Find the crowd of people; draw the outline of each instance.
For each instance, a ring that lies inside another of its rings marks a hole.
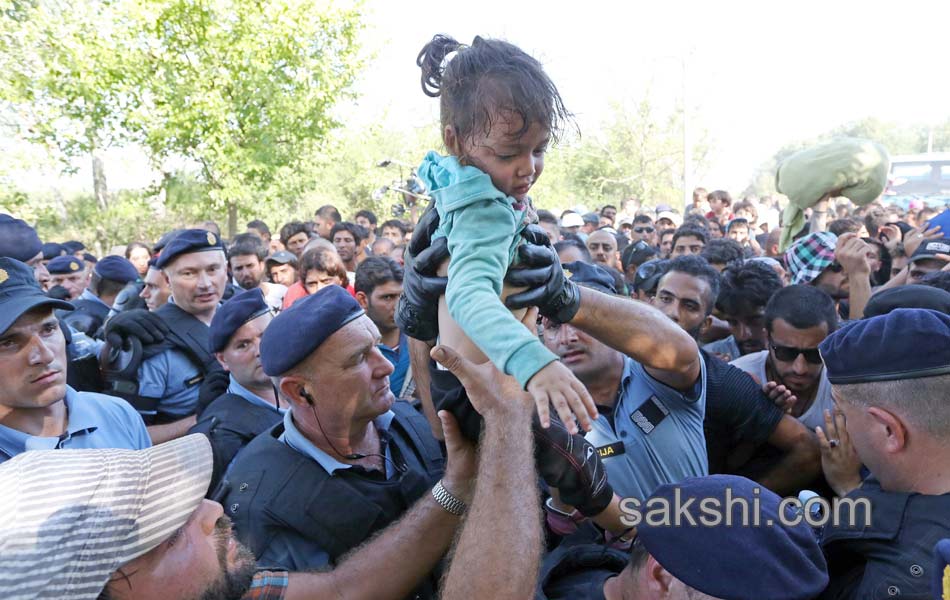
[[[42,242],[34,227],[13,215],[0,215],[0,586],[6,598],[147,599],[411,598],[796,599],[934,598],[949,592],[950,484],[950,233],[940,228],[940,209],[851,202],[830,192],[805,210],[805,223],[784,251],[781,210],[774,198],[733,199],[727,191],[696,189],[684,210],[627,199],[595,210],[536,211],[528,193],[563,105],[538,64],[512,45],[478,38],[470,47],[438,35],[420,54],[424,90],[441,96],[447,156],[427,155],[419,174],[433,200],[418,222],[383,221],[366,209],[346,220],[329,204],[273,233],[263,218],[226,240],[212,221],[127,244],[124,255],[93,256],[81,241]],[[467,113],[465,86],[496,60],[526,93],[551,99],[495,122],[509,128],[502,136]]]

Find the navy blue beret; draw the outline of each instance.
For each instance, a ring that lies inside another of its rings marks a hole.
[[[97,262],[94,271],[102,278],[123,283],[129,283],[137,280],[139,276],[137,271],[130,261],[122,257],[114,255],[110,255]]]
[[[74,254],[78,251],[85,250],[86,248],[82,242],[74,240],[69,241],[65,241],[62,245],[66,250],[70,254]]]
[[[270,309],[264,300],[263,291],[259,288],[254,288],[234,295],[217,309],[210,325],[209,342],[209,348],[211,352],[219,352],[223,351],[236,331],[249,321],[264,314],[269,313]]]
[[[98,260],[95,256],[88,252],[83,254],[83,260],[87,262],[96,263],[98,262]]]
[[[574,283],[606,293],[615,295],[617,293],[614,278],[608,271],[600,266],[580,261],[566,263],[562,265],[566,276]]]
[[[30,226],[23,221],[6,214],[0,214],[0,256],[12,258],[24,262],[30,261],[42,251],[43,245],[34,228]]]
[[[924,285],[912,284],[888,289],[874,294],[868,302],[864,310],[864,318],[869,318],[886,314],[898,308],[924,308],[950,314],[950,293],[942,289]]]
[[[68,255],[66,256],[59,256],[49,261],[47,268],[50,274],[57,275],[70,274],[80,272],[85,269],[84,261],[74,256]]]
[[[945,598],[950,598],[950,539],[942,539],[936,545],[934,550],[935,556],[935,567],[932,577],[932,597],[936,599]]]
[[[42,243],[43,260],[49,260],[67,254],[65,247],[60,244],[51,242]]]
[[[155,244],[153,247],[153,252],[157,254],[161,252],[167,244],[179,234],[184,230],[176,229],[171,231],[164,233]]]
[[[189,229],[182,231],[168,242],[164,247],[156,262],[156,267],[162,269],[179,256],[184,254],[216,250],[225,251],[218,235],[203,229]]]
[[[933,310],[900,308],[883,315],[848,323],[825,339],[819,346],[829,381],[834,384],[849,384],[878,381],[900,380],[936,376],[950,373],[950,316]]]
[[[283,311],[272,321],[262,337],[260,350],[263,370],[269,376],[279,376],[293,368],[316,350],[327,338],[347,324],[364,314],[358,302],[342,286],[330,285],[311,295],[299,300],[289,309]]]
[[[769,490],[743,477],[727,475],[687,478],[679,483],[660,486],[640,508],[645,519],[637,526],[638,538],[652,557],[672,575],[691,588],[715,597],[737,600],[805,600],[818,596],[828,584],[827,565],[814,532],[802,519],[796,527],[785,523],[797,521],[791,507],[785,506],[785,522],[780,522],[781,498]],[[669,506],[669,517],[658,521],[654,509],[661,506],[664,511]],[[746,500],[745,518],[739,498]],[[720,519],[717,524],[712,518],[713,514]],[[676,512],[677,502],[682,511]]]
[[[41,305],[68,310],[73,310],[73,305],[63,300],[54,299],[44,294],[36,280],[33,269],[22,262],[8,257],[0,257],[0,333],[4,332],[22,315],[26,312]]]

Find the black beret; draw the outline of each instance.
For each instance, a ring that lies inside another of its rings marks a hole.
[[[262,315],[270,312],[270,308],[264,300],[263,292],[259,287],[237,293],[217,309],[210,326],[209,341],[209,348],[213,353],[223,351],[236,331],[249,321]]]
[[[574,283],[609,294],[616,294],[615,279],[607,270],[600,266],[579,261],[562,264],[566,276]]]
[[[24,262],[30,261],[43,250],[43,245],[34,228],[30,226],[23,221],[6,214],[0,214],[0,256],[12,258]]]
[[[950,315],[931,310],[899,308],[883,315],[848,323],[825,339],[819,346],[829,381],[834,384],[846,384],[909,379],[936,376],[950,373]]]
[[[156,262],[156,267],[161,269],[170,264],[173,260],[182,255],[192,253],[216,250],[224,251],[224,247],[218,235],[203,229],[189,229],[182,231],[168,242],[164,247]]]
[[[327,338],[347,324],[363,315],[363,311],[358,302],[342,286],[330,285],[313,294],[299,300],[290,308],[280,313],[270,324],[262,337],[260,350],[263,370],[269,376],[279,376],[293,368],[316,350]]]
[[[129,283],[137,280],[139,276],[137,271],[130,261],[122,257],[114,255],[110,255],[97,262],[94,270],[101,278],[124,283]]]
[[[66,274],[70,274],[83,271],[85,267],[84,261],[74,256],[68,255],[66,256],[59,256],[53,259],[48,263],[47,268],[50,274],[59,275]]]
[[[67,254],[65,247],[57,243],[50,242],[42,244],[43,260],[49,260]]]
[[[66,301],[52,298],[44,294],[36,280],[33,269],[22,262],[8,257],[0,257],[0,333],[4,332],[22,315],[28,311],[41,305],[68,310],[73,310],[73,305]]]
[[[916,308],[936,310],[950,315],[950,293],[944,290],[924,285],[912,284],[884,290],[873,295],[864,308],[864,318],[869,318],[886,314],[898,308]]]
[[[662,567],[686,585],[707,595],[734,600],[801,600],[813,598],[820,594],[828,583],[827,565],[813,530],[799,517],[795,526],[786,525],[796,519],[792,507],[782,505],[782,499],[770,490],[743,477],[728,475],[714,475],[686,479],[678,483],[661,485],[640,509],[648,518],[657,507],[662,507],[660,515],[669,515],[662,519],[644,518],[638,526],[638,539]]]
[[[98,260],[95,256],[90,253],[84,253],[83,256],[83,260],[87,262],[96,263],[97,263]]]

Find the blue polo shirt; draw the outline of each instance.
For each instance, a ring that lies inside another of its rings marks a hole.
[[[694,388],[684,393],[669,387],[650,376],[641,364],[626,356],[618,398],[611,419],[603,415],[592,422],[593,429],[585,435],[586,439],[597,448],[608,475],[608,480],[618,495],[644,500],[663,484],[678,482],[689,477],[708,475],[708,465],[703,425],[705,410],[705,364],[700,356],[701,374]]]
[[[106,307],[111,309],[111,306],[102,301],[99,297],[94,294],[87,288],[81,294],[77,299],[80,300],[85,300],[98,303]]]
[[[287,412],[287,408],[275,406],[275,404],[250,391],[236,380],[232,374],[230,376],[230,383],[228,389],[228,393],[234,394],[240,396],[252,404],[273,410],[282,415]]]
[[[406,376],[409,370],[410,364],[410,360],[408,344],[408,340],[405,334],[400,333],[397,349],[390,348],[384,344],[379,344],[378,347],[381,352],[394,366],[394,371],[389,377],[390,388],[395,397],[399,400],[403,388],[406,382]]]
[[[71,449],[96,449],[107,448],[130,449],[143,449],[152,446],[144,423],[139,415],[128,403],[121,399],[97,393],[79,392],[68,386],[64,400],[68,414],[66,430],[62,435],[54,437],[33,436],[0,424],[0,463],[28,450]]]

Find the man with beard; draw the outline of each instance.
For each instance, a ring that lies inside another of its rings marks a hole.
[[[390,258],[374,256],[366,259],[357,268],[354,287],[356,299],[380,332],[380,342],[378,346],[383,355],[393,364],[394,371],[389,377],[390,387],[397,399],[411,400],[415,386],[412,378],[408,338],[401,332],[395,322],[395,312],[399,297],[402,293],[404,269]]]
[[[762,390],[762,386],[741,370],[701,349],[706,365],[706,411],[704,426],[710,473],[740,473],[751,477],[769,489],[783,494],[796,492],[815,478],[820,471],[820,457],[817,441],[804,426],[775,405],[773,399],[785,400],[792,394],[784,388],[773,385],[767,388],[769,396]],[[696,340],[711,323],[711,313],[720,285],[720,275],[701,257],[685,256],[670,261],[669,269],[659,282],[653,304]],[[766,460],[760,450],[766,443],[777,451],[777,455]]]
[[[260,238],[256,234],[247,233],[236,236],[228,249],[228,259],[234,281],[241,289],[246,290],[260,289],[264,296],[265,301],[275,313],[280,310],[287,287],[276,283],[269,283],[265,281],[267,276],[266,261],[268,250]]]
[[[768,349],[745,355],[733,361],[733,365],[745,371],[762,384],[783,386],[793,394],[783,408],[813,431],[824,423],[824,412],[833,408],[831,389],[818,348],[819,344],[838,328],[833,299],[818,288],[802,285],[793,285],[777,291],[765,308],[764,318]]]
[[[772,295],[782,288],[782,281],[774,271],[765,265],[754,261],[730,264],[722,273],[722,283],[716,306],[722,317],[729,325],[731,332],[730,337],[704,345],[704,350],[729,362],[742,355],[764,350],[768,341],[764,321],[764,309]]]
[[[867,257],[872,250],[856,233],[847,233],[837,236],[829,232],[814,232],[800,239],[785,252],[785,260],[792,284],[809,284],[824,292],[839,304],[839,314],[847,314],[849,319],[860,319],[871,295],[870,266]],[[846,301],[848,309],[843,313],[843,305]]]

